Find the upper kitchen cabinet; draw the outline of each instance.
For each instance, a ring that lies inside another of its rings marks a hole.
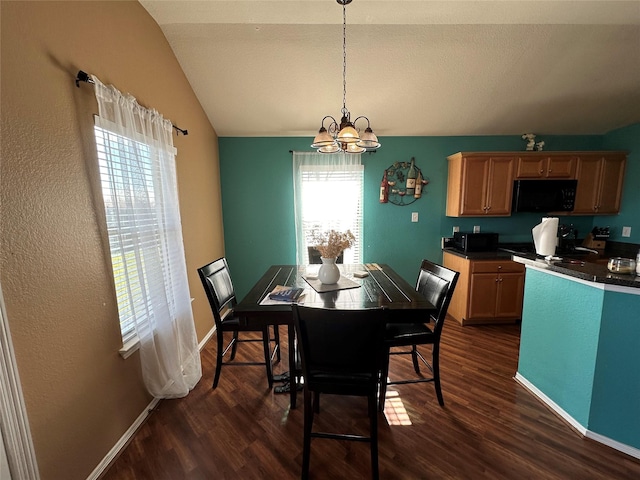
[[[532,152],[527,154],[522,154],[517,158],[515,172],[515,179],[575,179],[578,156],[571,154],[553,154],[549,155],[538,152]]]
[[[472,216],[510,216],[511,211],[514,171],[515,155],[502,153],[467,153],[461,152],[448,157],[448,181],[446,215],[451,217]]]
[[[621,201],[623,181],[627,155],[623,152],[601,152],[587,153],[581,152],[577,161],[576,177],[578,181],[574,210],[571,214],[607,215],[619,213]]]

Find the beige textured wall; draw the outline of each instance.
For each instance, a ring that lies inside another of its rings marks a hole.
[[[73,82],[78,69],[95,74],[103,81],[134,95],[142,105],[153,107],[182,128],[189,129],[189,136],[173,137],[178,151],[177,163],[184,238],[198,338],[202,339],[212,326],[212,318],[195,269],[224,253],[218,158],[218,140],[159,27],[136,1],[15,2],[2,0],[1,5],[1,57],[0,278],[39,467],[43,479],[85,479],[151,401],[142,385],[138,354],[124,361],[117,352],[121,345],[101,204],[92,127],[97,108],[92,85],[82,84],[78,89]]]

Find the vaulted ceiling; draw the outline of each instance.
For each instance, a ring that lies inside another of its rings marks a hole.
[[[602,134],[619,127],[640,122],[640,1],[490,1],[353,0],[347,7],[347,81],[346,104],[353,118],[365,114],[378,136],[519,135],[526,132],[551,135]],[[312,140],[324,115],[340,118],[343,98],[342,6],[334,0],[207,0],[139,0],[161,28],[209,118],[219,136],[307,136]]]

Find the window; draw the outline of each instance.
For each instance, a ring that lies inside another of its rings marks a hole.
[[[148,247],[160,249],[159,237],[156,233],[158,221],[155,217],[155,196],[150,147],[144,143],[138,142],[96,126],[95,133],[101,182],[105,209],[114,280],[119,311],[121,331],[125,350],[138,341],[138,330],[142,335],[150,328],[156,328],[153,324],[153,305],[147,293],[149,289],[148,281],[145,275],[145,267],[149,262]],[[145,244],[147,248],[139,248]]]
[[[293,152],[294,172],[294,185],[297,252],[297,263],[302,264],[309,263],[307,246],[310,232],[314,230],[325,231],[333,229],[340,231],[350,230],[356,238],[355,244],[344,252],[344,263],[362,263],[362,243],[363,193],[364,171],[360,155],[350,154],[325,154],[302,152]]]
[[[178,398],[187,395],[201,377],[201,365],[190,299],[180,217],[172,123],[156,111],[143,107],[130,95],[124,95],[112,86],[106,86],[92,75],[100,114],[95,119],[95,135],[101,186],[123,345],[121,353],[125,358],[139,347],[143,381],[149,393],[156,398]]]

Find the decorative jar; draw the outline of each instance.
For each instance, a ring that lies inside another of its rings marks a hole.
[[[636,261],[632,259],[628,258],[614,257],[609,260],[608,265],[608,269],[610,272],[622,274],[633,274],[636,269]]]

